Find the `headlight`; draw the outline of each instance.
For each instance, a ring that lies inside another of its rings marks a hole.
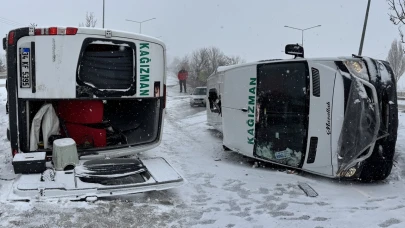
[[[366,67],[363,61],[361,60],[345,60],[347,61],[343,61],[343,62],[348,69],[350,73],[356,76],[365,80],[369,81],[369,75]]]
[[[351,168],[345,173],[345,177],[349,177],[349,178],[353,176],[356,172],[357,171],[356,168],[353,167]]]

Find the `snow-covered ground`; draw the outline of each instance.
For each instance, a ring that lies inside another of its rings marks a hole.
[[[405,113],[400,113],[400,120],[396,164],[390,177],[382,183],[364,184],[353,182],[341,182],[304,173],[292,174],[263,163],[256,165],[254,160],[246,158],[236,153],[223,151],[220,135],[206,124],[205,108],[190,108],[187,95],[179,93],[177,80],[171,76],[168,82],[168,106],[165,120],[163,141],[160,147],[148,152],[144,152],[141,156],[163,156],[188,180],[185,185],[177,189],[113,198],[100,199],[94,203],[57,201],[58,202],[6,202],[5,193],[10,187],[11,181],[0,181],[0,227],[218,227],[340,227],[405,227]],[[5,114],[5,90],[3,86],[0,90],[0,173],[7,173],[12,169],[9,148],[5,133],[7,118]],[[307,197],[298,187],[297,182],[308,182],[320,195],[314,198]]]
[[[168,73],[167,71],[167,76],[166,83],[167,87],[172,87],[178,85],[179,83],[177,79],[175,74],[169,71]]]

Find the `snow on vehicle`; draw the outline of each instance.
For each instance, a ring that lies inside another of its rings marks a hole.
[[[190,95],[190,106],[196,106],[194,105],[202,106],[206,106],[206,87],[196,87]]]
[[[137,34],[106,29],[64,27],[32,28],[27,27],[11,30],[2,42],[7,54],[7,87],[9,106],[9,130],[14,169],[19,175],[14,182],[12,194],[13,198],[52,197],[64,197],[75,199],[125,194],[172,188],[179,186],[185,181],[164,158],[153,158],[145,159],[125,158],[156,147],[161,143],[166,100],[165,45],[157,39]]]
[[[209,103],[207,107],[207,122],[223,133],[223,147],[240,153],[246,156],[332,178],[357,179],[368,181],[385,179],[391,172],[397,137],[398,115],[396,88],[393,72],[388,62],[359,56],[336,58],[303,59],[303,48],[298,45],[286,45],[286,53],[296,55],[295,59],[261,61],[238,65],[220,67],[207,80],[207,92]]]

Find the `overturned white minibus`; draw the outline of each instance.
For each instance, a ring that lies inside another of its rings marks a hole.
[[[398,124],[398,113],[395,78],[388,62],[359,56],[343,58],[319,58],[313,59],[299,58],[280,60],[267,60],[232,66],[220,67],[208,78],[207,87],[208,104],[207,109],[208,123],[223,133],[223,144],[225,149],[229,149],[250,157],[332,178],[347,178],[368,181],[385,179],[390,173],[393,165]],[[287,45],[286,52],[296,55],[303,51],[300,46]]]
[[[14,172],[19,176],[15,179],[12,194],[14,198],[51,197],[67,197],[73,199],[117,195],[171,188],[179,186],[183,183],[183,179],[164,158],[139,159],[126,157],[157,147],[161,143],[166,100],[165,45],[158,39],[133,33],[104,29],[64,27],[30,28],[12,29],[3,40],[3,46],[7,54],[7,82],[9,121],[9,136],[13,157]]]

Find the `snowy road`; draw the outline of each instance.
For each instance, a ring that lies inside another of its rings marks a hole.
[[[159,147],[140,156],[164,156],[187,180],[187,184],[177,189],[142,194],[110,199],[103,199],[94,203],[78,202],[20,202],[10,203],[5,201],[5,193],[10,187],[10,181],[0,181],[0,227],[155,227],[326,227],[405,227],[405,113],[400,113],[400,120],[397,164],[388,180],[383,183],[367,184],[340,182],[303,173],[291,174],[262,163],[257,168],[252,160],[232,152],[223,152],[219,134],[207,126],[204,108],[190,108],[186,94],[178,92],[178,86],[173,84],[168,90],[168,105],[164,129],[163,143]],[[12,168],[5,133],[7,119],[4,108],[5,100],[3,86],[0,90],[0,148],[1,172],[6,172]],[[296,184],[301,181],[309,183],[318,193],[319,197],[311,198],[306,196]]]

